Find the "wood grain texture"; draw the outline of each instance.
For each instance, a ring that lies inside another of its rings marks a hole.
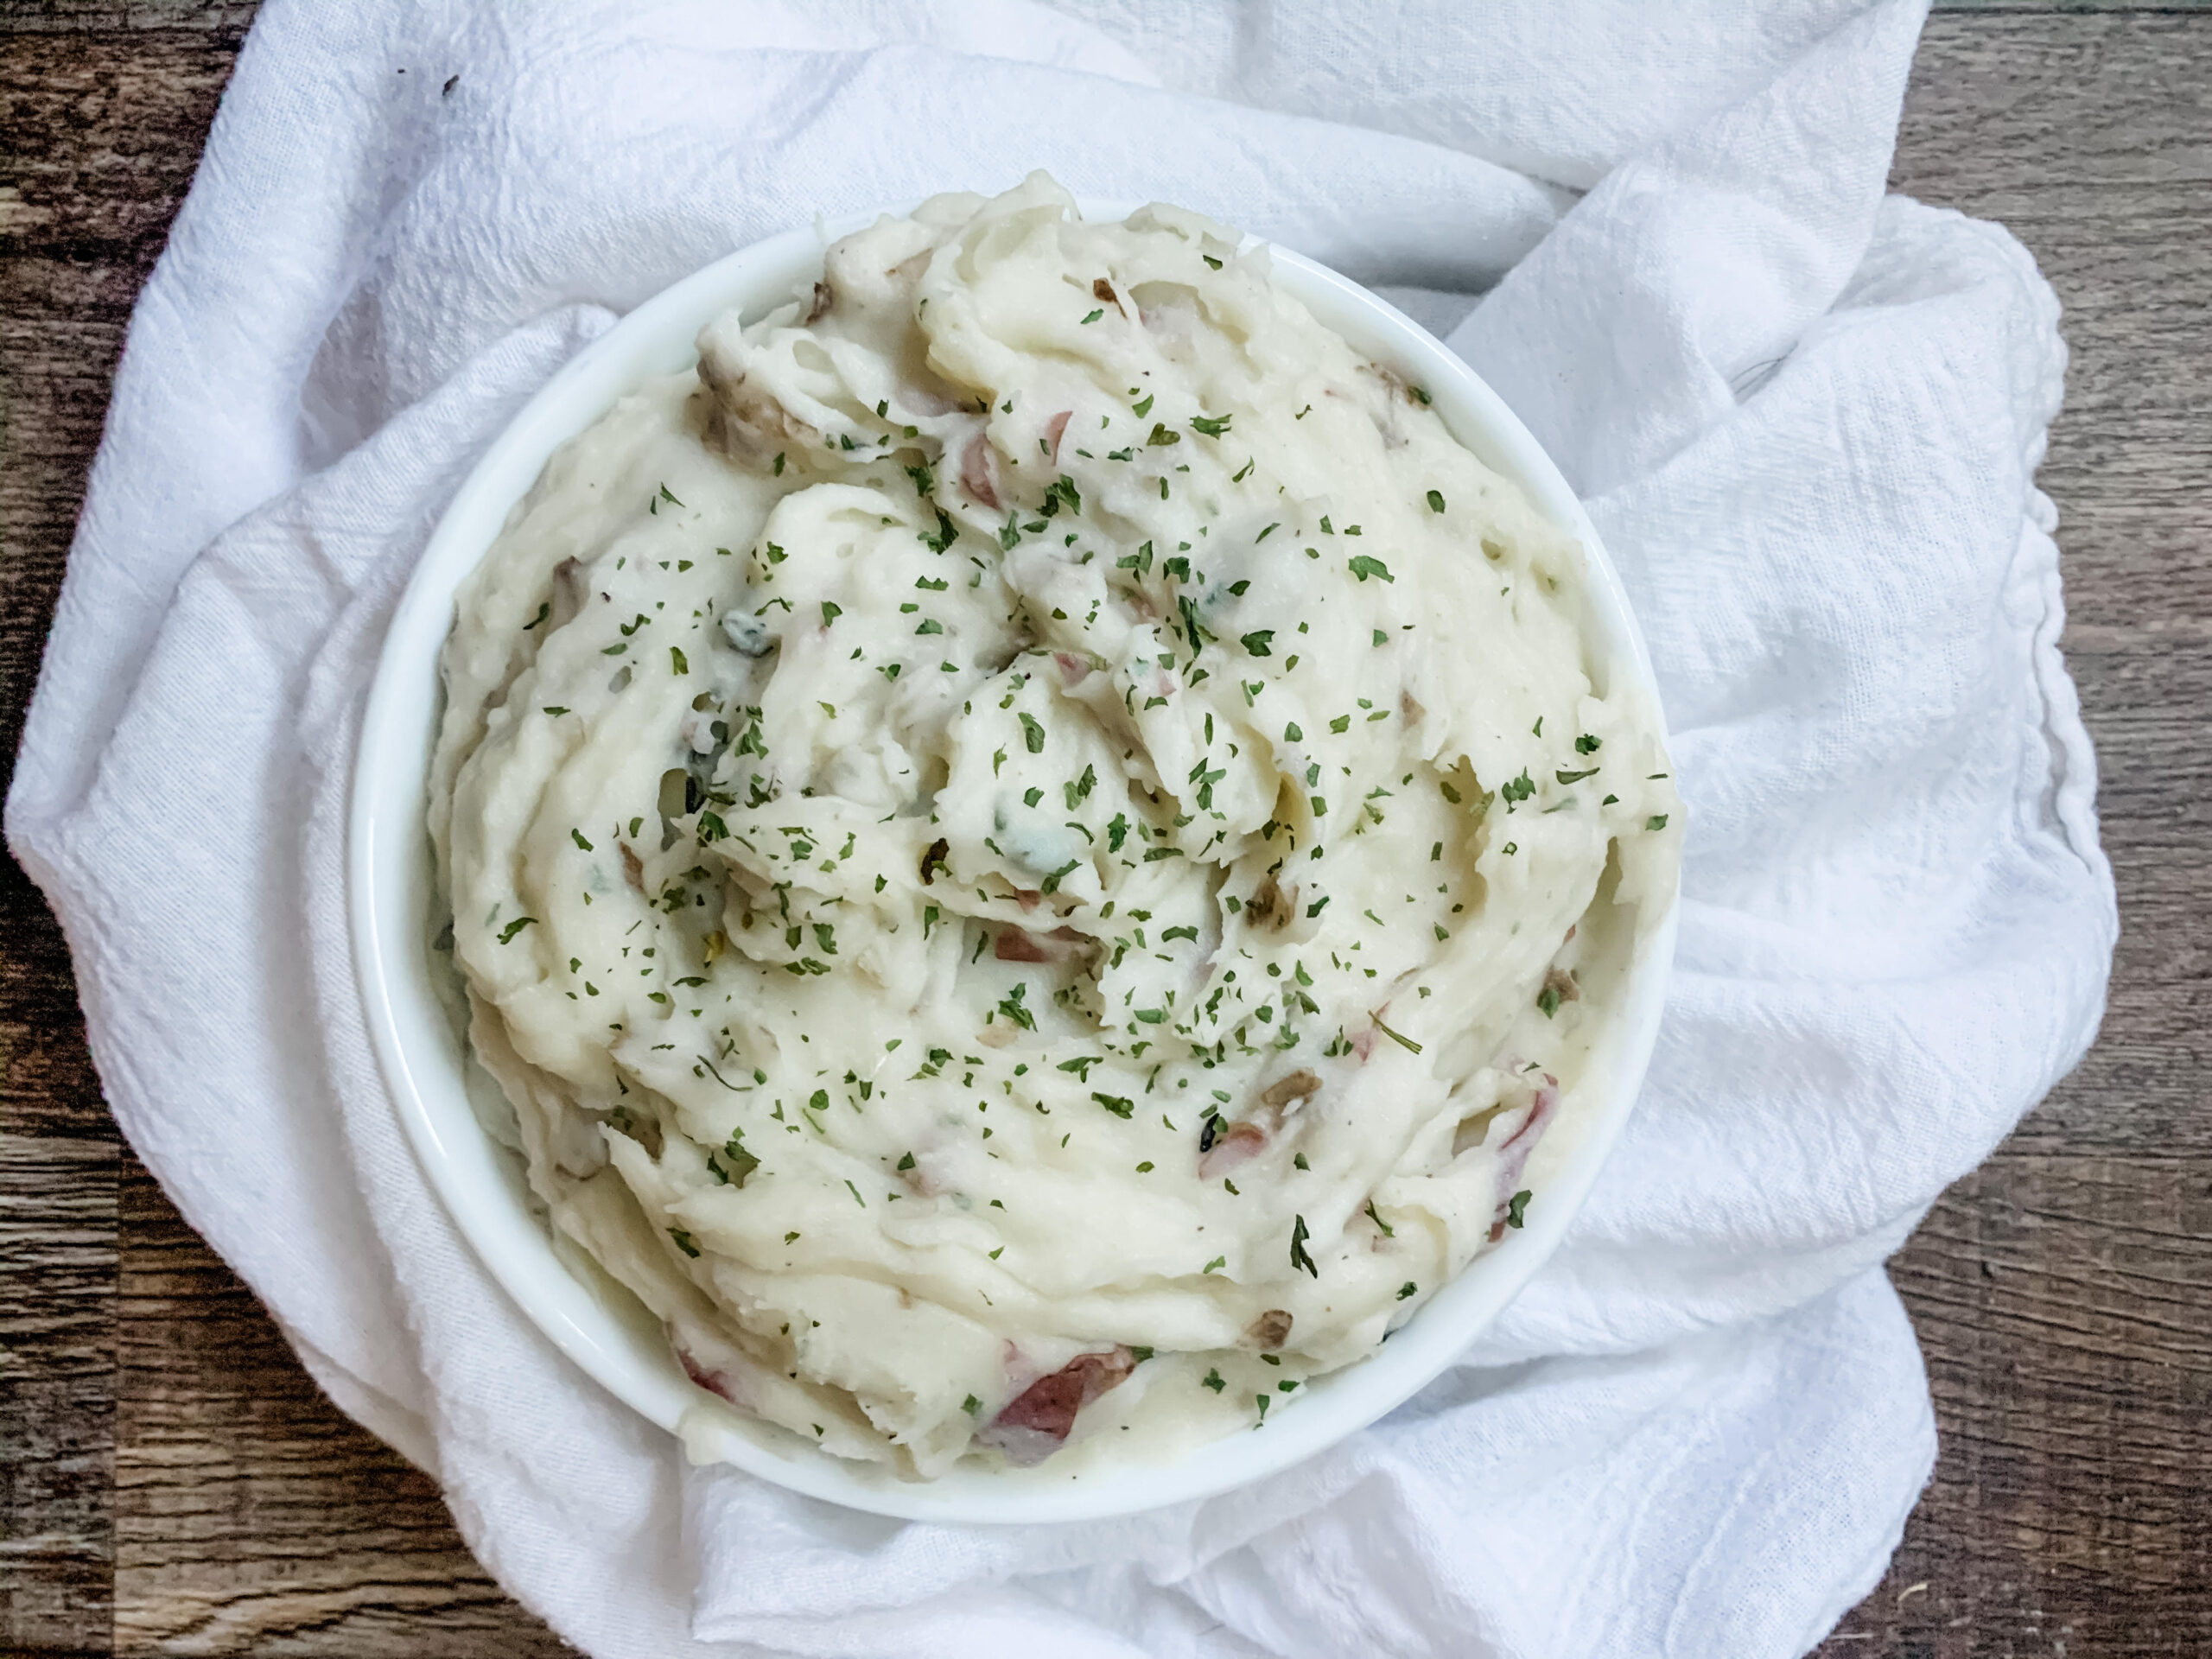
[[[2007,224],[2034,251],[2063,300],[2073,369],[2042,481],[2062,509],[2072,664],[2101,753],[2105,839],[2120,880],[2125,930],[2109,1018],[2094,1053],[1989,1162],[1942,1198],[1891,1269],[1922,1335],[1943,1439],[1937,1471],[1886,1580],[1821,1648],[1822,1657],[2212,1654],[2212,1540],[2204,1492],[2212,1448],[2212,1132],[2202,1066],[2212,878],[2202,857],[2212,780],[2212,14],[2201,5],[2073,10],[1962,0],[1929,22],[1900,134],[1896,187]],[[0,1652],[473,1656],[565,1651],[468,1560],[430,1482],[339,1415],[309,1384],[264,1314],[117,1142],[85,1050],[60,933],[14,865],[0,868]],[[128,312],[188,181],[251,6],[169,0],[0,0],[0,749],[12,756]]]
[[[174,33],[204,45],[235,47],[251,24],[258,0],[230,0],[229,3],[207,3],[205,0],[5,0],[0,6],[0,32],[95,35],[125,31],[160,31]]]
[[[95,42],[57,37],[7,42],[0,53],[0,750],[13,758],[129,309],[182,194],[232,54],[192,36],[149,40],[147,53],[114,54]],[[123,1157],[86,1051],[65,947],[42,899],[10,861],[0,868],[0,1648],[23,1652],[107,1651],[112,1624],[117,1180]]]
[[[1909,98],[1892,181],[1921,198],[2001,220],[2032,250],[2061,298],[2071,358],[2066,399],[2039,481],[2059,506],[2069,625],[2064,644],[2099,753],[2103,834],[2120,892],[2122,929],[2107,1022],[2092,1053],[1981,1169],[1947,1193],[1891,1268],[1922,1337],[1942,1439],[1937,1471],[1884,1583],[1821,1649],[1824,1659],[1863,1656],[2196,1656],[2212,1652],[2212,1546],[2206,1497],[2212,1454],[2212,1131],[2204,1063],[2212,875],[2202,855],[2212,805],[2212,501],[2203,485],[2212,459],[2212,15],[1944,17],[1930,21]]]
[[[123,1174],[120,1210],[124,1242],[118,1298],[114,1637],[118,1653],[344,1655],[350,1659],[443,1659],[495,1651],[516,1659],[569,1651],[488,1581],[459,1542],[435,1484],[338,1414],[309,1382],[256,1300],[179,1218],[151,1179],[133,1162]]]

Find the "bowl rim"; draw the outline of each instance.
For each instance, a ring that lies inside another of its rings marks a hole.
[[[734,303],[750,317],[786,299],[832,241],[881,217],[874,212],[794,229],[730,253],[641,302],[556,372],[487,446],[441,516],[391,618],[363,717],[347,817],[347,914],[367,1027],[392,1106],[425,1178],[479,1260],[530,1322],[617,1400],[671,1433],[709,1398],[687,1381],[645,1311],[621,1307],[565,1262],[505,1153],[480,1124],[468,1099],[464,1054],[437,994],[429,935],[431,864],[425,813],[429,766],[442,700],[435,671],[458,587],[475,568],[551,454],[647,376],[687,367],[699,327]],[[1674,951],[1680,893],[1671,886],[1662,912],[1642,931],[1616,1018],[1539,1155],[1553,1164],[1524,1228],[1478,1255],[1371,1356],[1309,1384],[1257,1433],[1217,1439],[1166,1465],[1112,1464],[1074,1472],[963,1470],[923,1483],[839,1459],[779,1430],[738,1429],[725,1413],[693,1417],[721,1427],[716,1453],[738,1468],[804,1495],[883,1516],[962,1523],[1028,1524],[1118,1516],[1215,1495],[1278,1473],[1368,1427],[1443,1373],[1515,1297],[1558,1246],[1633,1108],[1655,1043]],[[1414,378],[1454,435],[1582,544],[1586,615],[1614,676],[1624,671],[1658,717],[1662,706],[1646,647],[1617,572],[1582,505],[1536,440],[1470,366],[1402,312],[1339,274],[1280,245],[1247,237],[1245,246],[1267,245],[1278,282],[1360,351]],[[1120,219],[1138,204],[1082,201],[1085,219]]]

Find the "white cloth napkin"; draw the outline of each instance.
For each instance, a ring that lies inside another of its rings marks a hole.
[[[2116,914],[2093,814],[2094,764],[2063,666],[2054,512],[2031,485],[2064,363],[2051,293],[2005,232],[1883,193],[1920,7],[1911,0],[1409,0],[1382,9],[1284,0],[703,3],[271,0],[245,46],[195,184],[137,312],[8,805],[8,838],[67,929],[95,1057],[118,1122],[181,1209],[257,1291],[338,1403],[439,1477],[469,1544],[508,1588],[591,1654],[1793,1656],[1875,1582],[1931,1464],[1932,1414],[1913,1336],[1879,1263],[2085,1048],[2100,1016]],[[955,187],[1001,188],[1041,164],[1081,194],[1180,200],[1388,286],[1449,339],[1528,420],[1592,505],[1650,637],[1691,815],[1681,957],[1667,1024],[1638,1112],[1567,1247],[1468,1360],[1370,1433],[1258,1488],[1126,1522],[1004,1531],[890,1523],[804,1501],[728,1471],[699,1471],[569,1366],[503,1300],[425,1188],[366,1046],[342,910],[343,807],[364,693],[390,608],[457,480],[534,387],[624,308],[728,250],[793,224]]]

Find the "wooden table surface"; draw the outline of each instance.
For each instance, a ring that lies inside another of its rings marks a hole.
[[[1929,23],[1904,116],[1894,187],[2008,225],[2034,251],[2063,299],[2073,367],[2041,481],[2061,509],[2069,660],[2101,755],[2104,836],[2119,879],[2123,930],[2108,1015],[2094,1052],[1980,1170],[1948,1192],[1891,1267],[1924,1344],[1942,1440],[1937,1470],[1886,1580],[1820,1649],[1823,1656],[2212,1655],[2212,1126],[2201,1058],[2212,922],[2212,9],[1991,3],[1941,11]],[[66,949],[40,895],[12,863],[0,864],[0,1649],[10,1654],[540,1655],[568,1650],[486,1578],[459,1544],[434,1486],[320,1398],[251,1295],[184,1224],[116,1135],[86,1056]],[[174,0],[0,0],[0,753],[13,757],[130,308],[187,186],[252,8]]]

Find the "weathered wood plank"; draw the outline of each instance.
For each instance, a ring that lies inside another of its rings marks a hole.
[[[108,1642],[113,1560],[111,1521],[117,1143],[87,1058],[60,932],[36,893],[10,862],[0,867],[0,1651],[104,1650]],[[0,662],[10,650],[0,628]]]
[[[1894,178],[1900,189],[2005,222],[2033,251],[2060,295],[2073,361],[2041,483],[2059,505],[2070,620],[2066,645],[2101,760],[2104,836],[2120,890],[2123,926],[2109,1014],[2094,1052],[1984,1168],[1948,1192],[1891,1268],[1922,1337],[1943,1440],[1936,1473],[1885,1582],[1822,1648],[1823,1659],[1858,1655],[2183,1655],[2212,1650],[2212,1552],[2203,1524],[2205,1472],[2212,1460],[2212,1133],[2203,1060],[2212,877],[2202,856],[2212,782],[2212,508],[2202,486],[2212,448],[2202,415],[2212,389],[2212,16],[1939,17],[1930,21],[1909,98]]]
[[[1891,1269],[1923,1337],[1943,1437],[1938,1470],[1884,1586],[1843,1623],[1823,1659],[1869,1651],[1960,1659],[1970,1655],[2189,1655],[2212,1650],[2212,1538],[2202,1526],[2212,1359],[2212,1180],[2185,1160],[2010,1154],[1957,1185],[1937,1207]]]
[[[2212,7],[2212,0],[2153,0],[2148,4],[2138,0],[1934,0],[1932,12],[2037,16],[2070,14],[2121,13],[2144,15],[2198,13]]]
[[[0,1432],[0,1652],[107,1651],[110,1641],[114,1544],[110,1515],[112,1474],[112,1376],[49,1374],[28,1369],[0,1377],[0,1412],[16,1426]]]
[[[128,312],[182,196],[233,52],[190,34],[137,37],[127,53],[99,41],[9,38],[0,47],[0,747],[10,770]],[[12,1653],[108,1653],[112,1645],[117,1140],[86,1052],[65,947],[42,899],[11,861],[0,862],[0,1648]]]
[[[2031,248],[2061,296],[2071,355],[2067,396],[2040,482],[2060,506],[2069,617],[2068,652],[2100,753],[2104,837],[2121,888],[2123,931],[2104,1035],[2082,1069],[2022,1127],[2013,1146],[2038,1152],[2158,1147],[2171,1155],[2212,1156],[2200,1035],[2212,1018],[2204,924],[2212,915],[2212,871],[2199,854],[2212,830],[2212,746],[2202,739],[2212,696],[2212,504],[2202,483],[2212,467],[2212,16],[1935,18],[1925,36],[1898,150],[1897,188],[2005,222]]]
[[[58,928],[13,864],[0,872],[0,1650],[104,1648],[108,1636],[113,1547],[111,1520],[117,1146],[86,1056]]]
[[[2034,251],[2061,296],[2071,357],[2067,397],[2040,481],[2060,506],[2069,614],[2069,653],[2100,754],[2104,838],[2120,886],[2123,931],[2104,1036],[2080,1071],[2022,1127],[2012,1147],[2042,1153],[2107,1148],[2212,1159],[2202,1038],[2212,1013],[2205,921],[2212,917],[2212,870],[2200,854],[2212,829],[2212,746],[2202,735],[2212,702],[2212,499],[2202,486],[2212,461],[2212,16],[2191,16],[1937,19],[1930,22],[1899,149],[1899,187],[2005,221]]]
[[[550,1655],[568,1650],[490,1582],[458,1541],[435,1484],[334,1409],[308,1381],[257,1302],[180,1218],[135,1161],[124,1173],[116,1511],[116,1644],[118,1653],[343,1654],[359,1659],[391,1656]]]
[[[204,0],[0,0],[0,32],[75,34],[119,31],[172,31],[188,34],[207,43],[235,45],[249,27],[257,7],[257,0],[232,0],[227,3],[206,3]]]

